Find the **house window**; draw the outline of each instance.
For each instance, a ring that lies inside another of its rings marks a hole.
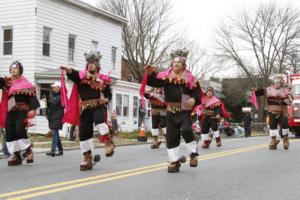
[[[122,95],[120,94],[116,94],[116,112],[118,116],[122,116]]]
[[[4,28],[3,31],[3,55],[12,55],[13,39],[13,29],[11,28]]]
[[[133,117],[137,117],[138,115],[138,101],[139,103],[138,98],[137,96],[133,96]]]
[[[132,74],[128,74],[127,76],[127,80],[130,82],[133,82],[133,78],[134,79]]]
[[[43,56],[50,56],[50,40],[51,30],[52,29],[45,27],[43,29]]]
[[[98,48],[98,42],[96,41],[92,41],[92,48],[91,49],[96,52]]]
[[[123,95],[123,102],[124,100],[123,105],[123,116],[127,116],[125,117],[129,116],[129,95]]]
[[[116,56],[117,48],[116,47],[112,47],[112,55],[111,56],[113,69],[115,69],[116,61]]]
[[[74,61],[75,46],[75,42],[76,36],[72,35],[69,35],[68,46],[68,60],[72,62]]]

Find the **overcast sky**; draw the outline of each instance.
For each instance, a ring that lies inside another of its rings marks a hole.
[[[233,15],[238,12],[245,9],[249,10],[253,10],[262,2],[267,2],[272,1],[273,3],[274,0],[170,0],[173,8],[174,15],[178,15],[180,20],[178,22],[182,27],[186,28],[186,33],[191,40],[195,40],[202,47],[208,47],[214,44],[214,39],[215,29],[217,25],[223,19],[230,15]],[[296,7],[300,8],[300,0],[275,0],[277,2],[280,4],[289,4]],[[82,0],[94,5],[97,0]]]
[[[225,19],[229,16],[233,16],[241,11],[246,10],[250,11],[255,10],[257,6],[261,3],[266,2],[275,2],[281,5],[285,5],[289,4],[290,6],[300,8],[300,0],[170,0],[173,7],[173,11],[179,20],[177,23],[180,27],[182,27],[186,29],[185,33],[190,40],[194,40],[202,48],[207,49],[211,49],[215,47],[215,30],[218,25],[222,19]],[[95,5],[97,0],[82,0],[89,3]]]

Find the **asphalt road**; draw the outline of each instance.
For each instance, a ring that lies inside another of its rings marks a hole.
[[[30,165],[25,164],[15,167],[8,167],[5,159],[0,160],[0,199],[53,199],[58,200],[62,199],[83,200],[89,199],[114,200],[130,200],[134,199],[141,200],[203,200],[295,200],[300,198],[300,140],[294,139],[291,144],[289,150],[283,150],[281,142],[277,151],[270,151],[267,146],[269,138],[265,137],[254,137],[256,138],[223,139],[223,147],[217,149],[214,143],[208,151],[200,149],[199,164],[198,168],[190,168],[188,164],[181,166],[181,173],[171,174],[167,173],[167,153],[163,144],[160,149],[153,150],[147,145],[126,146],[117,148],[115,156],[111,158],[104,157],[104,149],[96,149],[96,152],[101,153],[102,159],[92,171],[79,172],[79,164],[82,158],[78,150],[66,151],[64,156],[52,158],[42,154],[35,154],[35,163]],[[184,142],[181,147],[181,152],[185,154]]]

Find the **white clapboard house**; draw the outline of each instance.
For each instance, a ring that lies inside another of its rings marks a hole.
[[[37,86],[37,94],[40,99],[48,97],[51,83],[60,80],[60,73],[59,66],[70,66],[76,69],[83,69],[86,63],[83,54],[91,49],[96,50],[101,52],[102,56],[101,64],[103,73],[106,74],[111,71],[111,76],[114,80],[112,85],[113,91],[113,99],[109,109],[118,111],[118,119],[121,129],[129,131],[137,129],[139,96],[138,92],[140,85],[138,84],[127,82],[121,80],[121,65],[122,25],[128,21],[126,19],[103,10],[94,7],[79,0],[1,0],[0,5],[0,76],[8,75],[8,68],[13,60],[19,60],[24,66],[24,75]],[[48,123],[45,116],[45,110],[41,109],[38,116],[35,119],[36,126],[32,127],[30,132],[42,134],[48,132]],[[71,82],[68,82],[68,86],[71,87]]]

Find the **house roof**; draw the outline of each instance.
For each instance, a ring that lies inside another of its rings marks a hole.
[[[77,7],[90,11],[96,14],[98,14],[102,16],[115,21],[124,24],[122,23],[127,23],[128,21],[127,19],[118,15],[114,14],[102,9],[98,8],[95,7],[91,5],[80,0],[62,0],[65,2]]]

